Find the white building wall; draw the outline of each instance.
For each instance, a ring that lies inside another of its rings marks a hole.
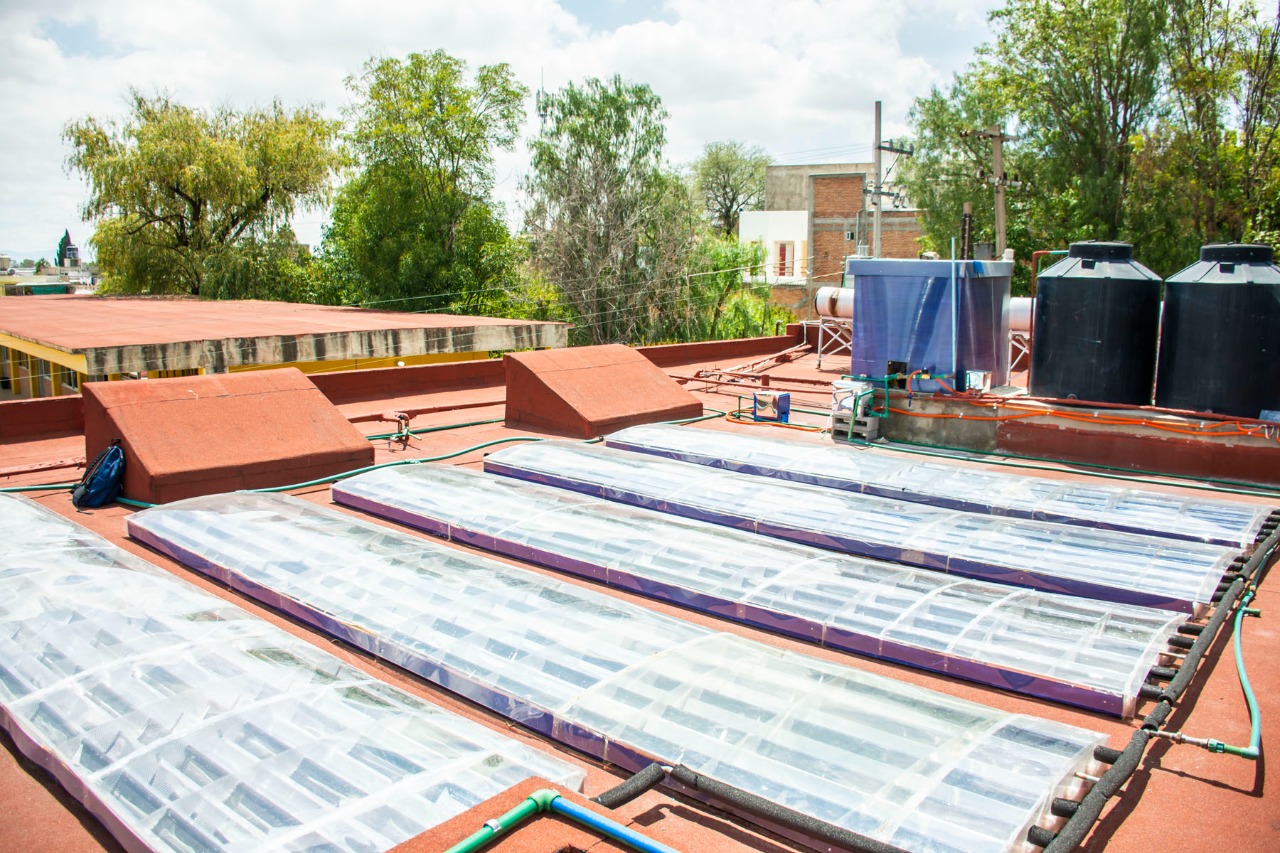
[[[806,281],[810,268],[810,248],[808,244],[809,214],[806,210],[794,211],[745,211],[740,214],[739,239],[741,243],[758,243],[765,248],[766,281],[782,283]]]

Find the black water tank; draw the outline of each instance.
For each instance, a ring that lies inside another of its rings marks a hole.
[[[1273,263],[1273,251],[1269,246],[1240,244],[1215,244],[1202,247],[1199,261],[1167,279],[1156,394],[1157,406],[1210,412],[1257,419],[1263,411],[1280,411],[1280,267]]]
[[[1029,392],[1034,396],[1137,405],[1150,404],[1156,363],[1161,283],[1159,276],[1132,260],[1132,245],[1125,243],[1103,242],[1080,242],[1071,244],[1068,256],[1038,276],[1035,302]]]

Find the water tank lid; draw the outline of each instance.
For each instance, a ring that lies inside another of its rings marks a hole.
[[[1085,259],[1111,261],[1126,261],[1132,258],[1132,244],[1121,242],[1088,241],[1070,243],[1069,250],[1069,257]]]
[[[1200,252],[1200,260],[1218,263],[1236,263],[1240,264],[1253,263],[1269,264],[1273,262],[1274,253],[1272,247],[1267,245],[1232,243],[1202,245]]]

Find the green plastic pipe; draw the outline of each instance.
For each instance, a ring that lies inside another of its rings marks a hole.
[[[1251,725],[1250,741],[1248,747],[1238,747],[1210,739],[1208,748],[1212,752],[1223,753],[1237,756],[1250,760],[1256,760],[1260,757],[1261,741],[1261,713],[1246,671],[1242,649],[1242,636],[1241,627],[1244,616],[1260,614],[1247,606],[1254,597],[1254,592],[1251,588],[1241,600],[1235,615],[1233,643],[1235,661],[1240,684],[1249,710]]]
[[[0,493],[15,493],[33,491],[58,490],[61,489],[73,489],[78,485],[78,481],[77,482],[61,483],[21,486],[9,487],[0,488]]]
[[[489,419],[442,425],[408,430],[406,434],[417,435],[483,425],[487,425],[504,422],[503,418]],[[366,436],[367,440],[375,440],[392,439],[404,435],[404,433],[396,432],[390,432]]]
[[[543,789],[534,792],[518,805],[497,819],[486,821],[483,827],[448,849],[445,853],[474,853],[539,813],[553,812],[631,849],[645,853],[678,853],[673,848],[642,835],[608,818],[585,809],[561,798],[558,792],[550,789]]]
[[[554,791],[544,789],[536,791],[515,807],[495,820],[486,821],[485,825],[474,833],[448,849],[445,853],[472,853],[481,849],[493,840],[515,828],[536,814],[549,808],[550,797],[556,796]]]

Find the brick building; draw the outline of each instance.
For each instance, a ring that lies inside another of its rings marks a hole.
[[[868,253],[872,240],[872,215],[865,192],[875,168],[871,163],[800,165],[769,166],[766,175],[766,209],[742,213],[739,239],[765,244],[768,277],[786,283],[839,284],[845,256]],[[915,208],[897,209],[882,210],[882,256],[892,258],[911,258],[919,255],[918,239],[922,234]]]

